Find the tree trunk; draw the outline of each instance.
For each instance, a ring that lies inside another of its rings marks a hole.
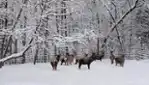
[[[99,38],[97,38],[97,53],[99,56]]]
[[[26,44],[26,33],[23,33],[23,40],[22,43],[24,47]],[[27,22],[27,18],[28,17],[24,16],[24,28],[26,28]],[[24,64],[26,62],[25,55],[26,54],[22,55],[22,64]]]
[[[4,62],[0,62],[0,67],[1,69],[4,64]]]
[[[57,48],[55,44],[54,47],[54,55],[57,55]]]
[[[15,39],[14,44],[14,53],[17,53],[18,49],[18,45],[17,47],[18,44],[18,40],[16,39]],[[17,59],[15,57],[15,63],[14,61],[15,65],[17,63]]]
[[[4,58],[8,52],[9,46],[11,45],[12,41],[12,35],[11,35],[8,40],[8,44],[7,42],[6,47],[3,53],[4,53],[2,58]]]
[[[48,62],[47,61],[46,50],[45,48],[44,50],[44,63]]]
[[[34,58],[34,64],[35,66],[38,56],[39,48],[38,43],[36,44],[37,46]]]
[[[8,21],[7,17],[8,19],[7,14],[7,12],[5,15],[5,29],[7,29]],[[6,12],[8,7],[8,2],[9,1],[5,0],[5,6]]]
[[[6,35],[2,36],[0,37],[2,37],[2,41],[1,50],[1,58],[0,59],[3,58],[4,51],[4,47],[5,43]]]
[[[23,38],[23,40],[22,43],[24,47],[26,44],[26,34],[24,33]],[[26,62],[25,55],[26,54],[22,55],[22,64],[24,64]]]
[[[112,3],[115,8],[115,17],[113,16],[109,8],[105,5],[106,8],[109,13],[109,16],[110,14],[112,21],[113,19],[114,25],[116,23],[117,15],[116,5],[113,3]],[[120,34],[116,25],[115,28],[117,34],[117,38],[120,45],[120,52],[123,52],[123,48],[121,38],[120,39]]]

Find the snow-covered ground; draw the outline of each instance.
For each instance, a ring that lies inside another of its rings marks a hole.
[[[91,70],[88,70],[86,66],[83,66],[81,70],[78,70],[77,65],[67,66],[58,66],[58,71],[52,71],[51,67],[49,63],[44,64],[42,63],[35,65],[31,64],[17,65],[13,65],[5,66],[1,69],[0,70],[0,85],[149,85],[149,60],[141,61],[139,61],[127,60],[125,64],[124,68],[120,67],[116,67],[115,65],[110,65],[110,64],[109,60],[103,60],[102,62],[98,61],[92,63],[91,66]]]

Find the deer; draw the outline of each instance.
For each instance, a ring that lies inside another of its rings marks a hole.
[[[53,69],[53,70],[57,70],[57,66],[60,59],[61,55],[57,55],[55,56],[54,56],[50,59],[50,63]]]
[[[113,64],[115,59],[115,57],[112,50],[111,52],[110,50],[110,58],[111,64]]]
[[[92,62],[96,60],[95,53],[91,53],[93,54],[89,57],[88,58],[86,54],[86,57],[79,59],[78,62],[79,63],[78,67],[80,70],[82,65],[87,65],[89,70],[90,70],[90,66]]]

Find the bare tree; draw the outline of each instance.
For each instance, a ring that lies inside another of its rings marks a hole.
[[[115,20],[115,24],[111,27],[109,32],[107,34],[105,40],[104,38],[104,43],[106,43],[108,38],[109,38],[110,34],[110,33],[114,31],[114,28],[115,30],[117,26],[128,16],[131,12],[137,8],[140,0],[136,0],[134,5],[120,18],[117,22]]]

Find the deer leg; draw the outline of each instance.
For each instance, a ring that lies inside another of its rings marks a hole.
[[[65,65],[67,65],[67,61],[65,61]]]
[[[61,66],[63,64],[62,60],[61,62]]]
[[[124,63],[121,63],[121,67],[125,66],[124,65]]]
[[[114,62],[114,60],[111,60],[111,64],[115,63]]]
[[[116,61],[116,65],[117,67],[117,63]]]
[[[53,63],[52,61],[51,64],[52,68],[54,71]]]
[[[87,64],[89,71],[90,69],[90,64]]]
[[[78,62],[77,58],[75,61],[75,64],[79,63]]]
[[[55,62],[55,70],[57,70],[57,66],[58,62]]]
[[[65,65],[68,65],[67,59],[65,62]]]
[[[55,64],[53,67],[53,70],[55,70]]]
[[[66,65],[69,65],[69,60],[67,59],[66,61]]]
[[[53,66],[55,71],[56,69],[56,62],[55,61]]]
[[[62,66],[64,62],[65,62],[62,58],[61,63]]]
[[[113,64],[115,62],[113,58],[112,61],[113,59]]]
[[[81,65],[83,64],[79,63],[78,68],[81,69]]]

